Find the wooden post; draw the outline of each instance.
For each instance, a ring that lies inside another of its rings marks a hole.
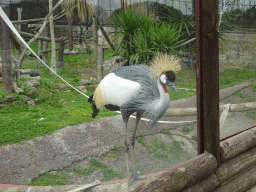
[[[41,60],[42,58],[42,52],[43,44],[42,40],[38,40],[38,56]],[[40,71],[41,62],[39,59],[37,62],[37,69],[39,69]]]
[[[3,89],[7,94],[11,94],[12,92],[12,85],[11,66],[12,68],[11,62],[11,58],[10,39],[10,30],[9,28],[3,19],[1,19],[2,36],[1,37],[2,42],[1,43],[1,47],[2,65],[2,75]],[[7,6],[1,8],[3,9],[8,18],[9,16],[9,7]]]
[[[63,69],[63,63],[64,49],[64,41],[60,41],[62,42],[59,42],[59,50],[58,55],[59,53],[58,61],[57,72],[58,72]]]
[[[72,25],[72,21],[71,17],[68,21],[69,26],[68,24],[69,30],[69,51],[72,51],[73,49],[73,32]]]
[[[95,17],[91,18],[93,19],[93,33],[94,49],[94,58],[96,63],[97,63],[98,49],[98,23],[96,18]]]
[[[102,45],[98,45],[98,53],[97,64],[98,80],[102,80],[103,76],[103,71],[102,67],[104,59],[104,54],[103,47]]]
[[[42,60],[46,63],[48,59],[48,52],[44,52],[46,53],[43,53],[42,58]],[[46,37],[48,37],[48,26],[46,26],[43,32],[43,36]],[[47,41],[43,41],[43,50],[49,49],[48,48],[48,42]]]
[[[22,15],[21,16],[22,10],[24,8],[17,8],[18,17],[18,21],[21,21]],[[20,31],[21,31],[21,24],[17,24],[17,30]],[[21,45],[21,41],[19,39],[19,41]]]
[[[198,155],[204,152],[208,152],[214,155],[217,160],[219,167],[220,163],[220,142],[219,119],[219,67],[218,34],[217,24],[218,24],[218,0],[207,1],[209,0],[203,0],[199,1],[196,1],[196,37],[197,71],[197,106],[198,122],[197,126],[198,130]]]

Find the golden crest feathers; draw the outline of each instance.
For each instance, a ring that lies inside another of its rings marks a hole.
[[[158,54],[152,61],[150,67],[151,65],[151,71],[150,71],[152,79],[153,78],[157,78],[165,71],[167,71],[172,70],[174,73],[181,70],[181,68],[180,59],[174,56],[166,54]]]

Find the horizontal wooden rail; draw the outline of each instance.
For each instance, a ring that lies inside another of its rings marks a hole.
[[[221,142],[220,143],[221,161],[221,163],[227,162],[227,161],[244,152],[250,149],[251,148],[256,147],[256,127],[251,129],[250,129],[243,132],[239,134],[229,138]]]
[[[19,31],[17,32],[19,32],[21,36],[30,37],[34,37],[35,35],[30,33]],[[51,42],[51,38],[40,36],[38,36],[37,39],[40,40]],[[56,38],[55,40],[56,42],[60,42],[66,40],[66,38],[64,37],[60,37],[62,38]]]
[[[164,117],[181,116],[196,116],[197,114],[197,108],[195,107],[193,108],[180,108],[168,109],[164,115],[163,115]],[[237,112],[241,111],[256,110],[256,102],[249,102],[247,103],[231,104],[229,108],[229,112]],[[224,105],[220,105],[220,114],[223,110]]]
[[[208,177],[217,170],[217,162],[213,155],[209,153],[204,153],[186,162],[180,164],[172,168],[153,178],[147,179],[146,181],[136,185],[129,188],[129,191],[136,192],[142,191],[153,192],[161,190],[162,191],[174,192],[175,191],[180,191],[186,187],[195,184]]]

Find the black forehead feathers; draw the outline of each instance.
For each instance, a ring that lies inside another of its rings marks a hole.
[[[174,72],[170,70],[171,71],[166,71],[166,77],[167,77],[169,81],[174,82],[175,80],[175,76]]]

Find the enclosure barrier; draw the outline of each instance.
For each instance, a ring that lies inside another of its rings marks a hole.
[[[186,192],[209,192],[213,191],[217,192],[228,191],[244,191],[253,186],[256,182],[256,127],[225,140],[220,143],[221,159],[221,165],[217,170],[217,162],[213,155],[206,152],[188,161],[178,165],[153,178],[147,180],[129,188],[127,191],[136,192],[151,192],[162,191],[175,192],[179,191]]]
[[[195,107],[193,108],[180,108],[168,109],[164,115],[162,116],[166,117],[181,116],[193,116],[197,115],[197,108]],[[230,104],[229,110],[227,111],[232,112],[238,112],[251,110],[255,110],[256,108],[256,102],[248,102],[248,103]],[[220,112],[220,114],[223,110],[225,105],[221,104],[219,108]]]

